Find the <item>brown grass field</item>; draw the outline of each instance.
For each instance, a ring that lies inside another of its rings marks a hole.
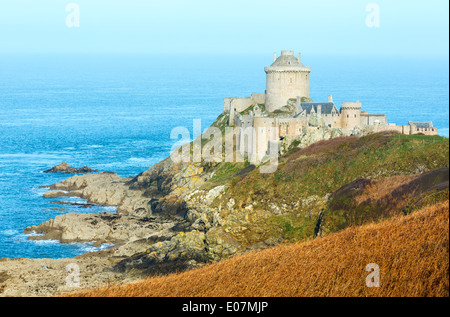
[[[113,285],[102,289],[86,290],[70,294],[68,296],[110,297],[352,297],[449,297],[449,204],[448,200],[425,208],[406,216],[396,216],[383,222],[348,228],[335,234],[303,243],[280,246],[262,251],[249,253],[208,265],[202,268],[177,274],[152,278],[128,285]],[[370,273],[365,270],[368,263],[377,263],[380,269],[380,287],[366,287],[366,278]]]

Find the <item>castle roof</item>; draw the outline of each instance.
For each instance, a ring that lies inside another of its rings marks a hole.
[[[324,114],[331,114],[333,110],[333,108],[336,113],[340,113],[339,112],[333,102],[319,103],[313,103],[311,102],[307,103],[303,102],[305,103],[301,103],[301,107],[304,111],[305,109],[308,116],[311,112],[313,108],[315,113],[317,113],[317,106],[321,105],[321,113]]]
[[[271,66],[271,67],[278,66],[285,66],[289,67],[289,66],[293,67],[295,66],[304,67],[304,65],[293,55],[293,51],[292,54],[283,54],[277,58]]]
[[[310,72],[312,68],[304,66],[299,59],[294,56],[294,52],[292,51],[282,51],[280,56],[275,60],[271,66],[265,68],[265,72],[272,71],[297,71]]]
[[[412,122],[412,125],[416,126],[418,128],[433,128],[433,126],[432,122]]]

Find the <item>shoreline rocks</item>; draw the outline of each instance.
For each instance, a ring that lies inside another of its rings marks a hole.
[[[118,257],[108,257],[97,254],[90,254],[88,255],[65,259],[27,259],[23,258],[19,259],[0,259],[0,297],[47,297],[74,291],[85,288],[104,287],[111,283],[134,282],[139,278],[131,275],[127,276],[110,270],[112,266],[124,258]],[[78,284],[72,283],[76,281],[74,273],[79,273]]]
[[[40,187],[50,189],[43,196],[48,198],[65,197],[78,197],[88,201],[82,205],[88,206],[97,205],[117,207],[117,213],[69,213],[57,216],[40,224],[26,228],[25,233],[35,232],[43,236],[28,237],[32,240],[57,240],[63,243],[82,242],[95,242],[95,245],[110,243],[115,245],[110,249],[80,256],[85,261],[95,263],[98,257],[110,259],[110,267],[104,266],[99,274],[103,276],[113,276],[126,274],[126,278],[141,278],[145,276],[192,269],[220,259],[244,252],[261,239],[265,234],[246,229],[249,223],[267,217],[263,212],[246,212],[243,216],[237,206],[228,211],[222,210],[212,206],[214,201],[224,193],[226,186],[222,184],[211,188],[199,189],[211,178],[215,165],[203,166],[198,163],[175,163],[168,157],[135,177],[120,177],[117,173],[104,172],[81,175],[75,175],[56,184]],[[45,289],[38,270],[33,270],[36,275],[27,277],[27,283]],[[27,290],[22,296],[37,295],[33,290]],[[0,274],[5,269],[0,259]],[[49,277],[47,283],[51,284],[55,282]],[[2,286],[0,282],[0,296],[2,296]],[[38,297],[46,293],[38,291]],[[22,266],[16,273],[21,274]],[[38,262],[29,259],[28,263]],[[64,204],[59,201],[53,203]]]
[[[98,170],[95,170],[86,166],[85,166],[81,168],[76,168],[72,167],[68,164],[66,162],[62,162],[61,164],[55,166],[48,170],[43,171],[43,173],[53,173],[74,174],[84,174],[98,172]]]
[[[62,243],[83,242],[112,243],[116,245],[116,251],[123,245],[132,242],[153,237],[160,239],[167,239],[177,234],[171,230],[176,224],[171,221],[154,218],[139,218],[131,216],[125,216],[112,213],[67,213],[56,217],[36,226],[27,227],[23,233],[32,233],[32,231],[43,236],[31,236],[27,238],[30,240],[57,240]]]

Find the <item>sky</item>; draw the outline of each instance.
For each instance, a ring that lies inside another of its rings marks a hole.
[[[448,56],[449,40],[449,4],[448,0],[301,0],[166,0],[162,1],[144,0],[0,0],[0,53],[78,53],[121,54],[125,53],[146,54],[267,54],[284,49],[300,51],[304,54],[426,56]],[[75,11],[69,4],[75,4],[79,11]]]

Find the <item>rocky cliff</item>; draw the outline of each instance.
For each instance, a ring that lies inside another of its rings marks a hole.
[[[418,199],[425,204],[448,198],[448,139],[439,137],[413,136],[399,136],[390,132],[364,136],[344,136],[337,131],[316,129],[307,132],[297,140],[293,140],[284,146],[277,171],[271,174],[260,174],[258,167],[247,162],[237,163],[174,163],[169,157],[135,177],[123,178],[114,173],[99,173],[74,176],[59,183],[48,186],[47,197],[74,196],[86,199],[88,203],[117,207],[117,213],[87,214],[69,214],[58,216],[41,224],[27,228],[26,232],[37,232],[45,235],[37,239],[57,239],[64,243],[93,241],[114,244],[113,249],[97,255],[110,259],[111,266],[108,273],[117,276],[125,272],[128,279],[191,269],[252,250],[264,249],[285,242],[309,240],[341,230],[346,227],[379,220],[396,214],[409,212],[409,206]],[[425,186],[413,195],[395,195],[395,206],[389,198],[392,192],[413,193],[401,188],[418,179],[426,179]],[[438,172],[435,183],[420,176],[440,168],[447,168]],[[222,129],[226,118],[220,116],[213,125]],[[383,197],[373,197],[373,191],[385,192]]]

